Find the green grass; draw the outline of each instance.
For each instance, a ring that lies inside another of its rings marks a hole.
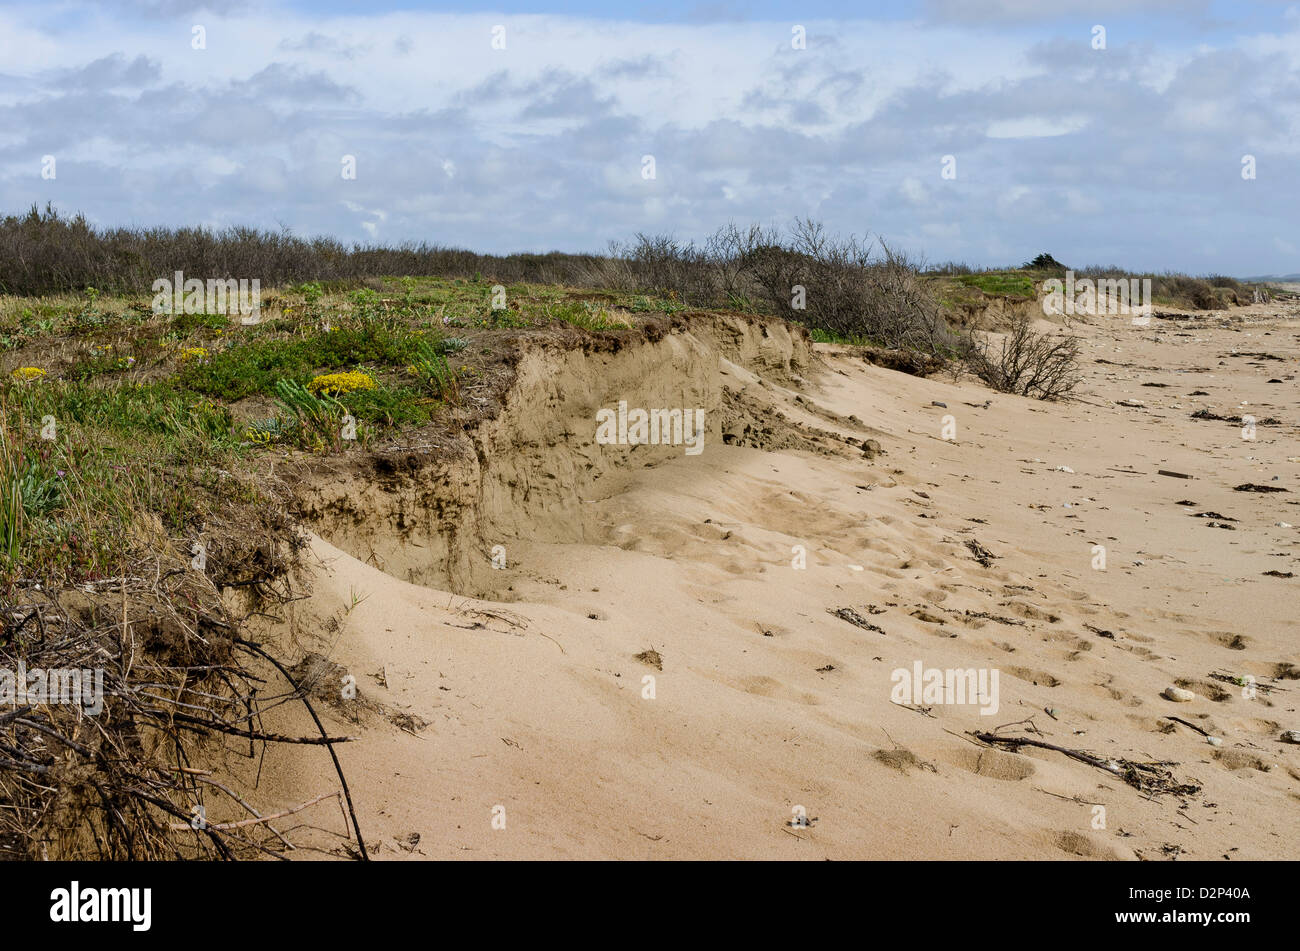
[[[382,434],[427,426],[450,404],[461,404],[465,381],[481,378],[483,366],[497,356],[492,331],[540,328],[564,324],[595,333],[630,328],[640,314],[680,310],[676,302],[632,294],[596,293],[546,285],[506,285],[504,310],[491,280],[406,278],[364,282],[312,282],[263,293],[262,321],[253,325],[219,314],[154,315],[148,297],[111,297],[89,292],[42,298],[0,298],[0,347],[6,371],[0,378],[0,592],[35,579],[51,585],[115,576],[129,570],[133,531],[151,517],[171,539],[193,538],[219,512],[229,522],[238,506],[264,505],[258,486],[269,455],[288,451],[345,452]],[[335,396],[314,396],[305,388],[317,375],[357,370],[368,374],[376,385]],[[20,366],[39,366],[47,375],[29,383],[12,379],[7,371]],[[50,421],[55,439],[41,436]]]
[[[880,344],[863,335],[845,335],[821,329],[810,329],[810,335],[813,341],[819,343],[829,343],[876,347]]]
[[[582,301],[567,301],[550,304],[542,308],[541,313],[546,319],[560,321],[582,329],[595,332],[599,331],[628,329],[630,324],[612,315],[604,305],[586,300]]]
[[[153,513],[168,534],[180,534],[202,523],[208,506],[199,487],[216,485],[207,502],[232,486],[214,480],[213,472],[233,467],[238,448],[228,410],[207,401],[193,401],[146,384],[104,388],[80,382],[41,382],[0,387],[0,483],[6,488],[0,501],[0,592],[20,578],[77,583],[121,573],[128,557],[130,532],[142,513]]]
[[[340,327],[297,339],[278,339],[235,342],[227,349],[214,352],[204,362],[194,361],[177,375],[177,384],[193,392],[234,403],[256,394],[270,395],[274,392],[276,381],[287,378],[305,384],[315,373],[363,366],[396,367],[408,365],[416,354],[419,338],[373,325],[356,328]]]
[[[991,296],[1013,297],[1032,300],[1036,297],[1034,278],[1029,274],[1018,271],[1001,271],[956,276],[955,280],[965,286],[975,288]]]

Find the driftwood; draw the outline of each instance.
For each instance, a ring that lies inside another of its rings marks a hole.
[[[1217,672],[1212,672],[1207,675],[1212,679],[1242,687],[1251,686],[1258,690],[1265,692],[1269,692],[1274,690],[1285,691],[1285,689],[1273,684],[1268,684],[1257,682],[1248,682],[1243,677],[1236,675]]]
[[[1178,783],[1171,772],[1164,767],[1177,763],[1162,761],[1142,763],[1125,759],[1108,760],[1085,751],[1072,749],[1023,736],[1002,736],[994,733],[971,731],[971,735],[984,743],[1009,747],[1014,751],[1024,746],[1036,747],[1061,753],[1071,758],[1107,772],[1143,792],[1152,794],[1167,793],[1178,795],[1189,795],[1199,792],[1201,787],[1193,784]]]
[[[880,627],[869,621],[854,609],[850,607],[845,607],[834,610],[826,609],[830,614],[866,630],[884,635],[886,632]]]

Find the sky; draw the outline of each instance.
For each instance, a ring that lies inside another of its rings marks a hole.
[[[1044,250],[1068,264],[1243,275],[1300,273],[1300,2],[1191,0],[932,0],[872,2],[735,0],[532,3],[510,0],[475,7],[452,0],[267,2],[164,0],[0,0],[0,214],[49,203],[101,226],[251,226],[364,243],[426,242],[484,251],[598,251],[641,232],[698,241],[728,221],[784,226],[797,217],[819,218],[835,233],[875,236],[931,263],[1018,264]]]

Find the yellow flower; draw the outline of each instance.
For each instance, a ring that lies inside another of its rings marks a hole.
[[[23,382],[27,382],[40,379],[46,376],[46,372],[42,369],[34,367],[22,367],[16,369],[11,373],[11,377],[16,380]]]
[[[327,393],[334,395],[338,395],[359,390],[372,390],[376,388],[376,382],[372,377],[362,371],[348,371],[348,372],[317,375],[305,388],[314,394]]]
[[[204,362],[210,355],[206,347],[190,347],[181,352],[180,359],[182,363],[188,363],[192,361]]]

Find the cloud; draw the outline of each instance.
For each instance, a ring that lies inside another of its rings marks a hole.
[[[54,88],[62,90],[99,90],[128,87],[140,87],[156,83],[160,77],[160,68],[158,62],[141,55],[129,61],[119,52],[77,68],[61,70],[59,76],[51,84]]]
[[[1104,17],[1131,16],[1142,14],[1157,14],[1180,17],[1205,14],[1210,8],[1209,0],[1061,0],[1048,4],[1035,0],[926,0],[924,7],[926,14],[934,21],[981,25],[1088,19],[1090,23],[1104,22]]]
[[[279,42],[278,48],[285,51],[296,52],[324,53],[351,60],[366,50],[363,45],[346,43],[335,37],[328,36],[312,30],[298,39],[286,39]],[[409,51],[409,40],[405,38],[398,38],[394,43],[399,46],[406,39],[408,47],[405,51]]]
[[[1167,39],[1178,18],[1159,3],[1140,4],[1150,28],[1110,29],[1108,50],[1092,50],[1087,29],[1038,21],[1018,5],[978,1],[988,18],[977,32],[954,27],[966,14],[937,1],[909,21],[807,21],[808,49],[790,48],[790,23],[738,20],[739,7],[699,8],[691,23],[621,23],[570,16],[508,16],[509,49],[492,50],[489,29],[502,18],[399,11],[326,15],[279,10],[273,18],[239,3],[206,8],[207,50],[191,49],[188,24],[159,18],[160,11],[193,9],[184,3],[124,4],[73,33],[38,6],[9,6],[0,17],[0,209],[10,211],[48,200],[107,224],[248,224],[356,240],[427,240],[488,250],[596,249],[641,230],[665,230],[697,240],[728,219],[780,224],[802,215],[821,216],[834,231],[876,231],[910,252],[987,264],[1018,262],[1045,248],[1073,264],[1112,260],[1141,268],[1293,273],[1298,265],[1275,237],[1294,230],[1287,211],[1300,206],[1300,182],[1290,172],[1300,154],[1300,60],[1292,21],[1272,6],[1244,32],[1225,30],[1192,43]],[[1080,23],[1124,12],[1109,0],[1072,7]],[[1240,179],[1241,155],[1257,156],[1258,179]],[[40,178],[40,157],[58,157],[57,180]],[[941,177],[944,155],[956,156],[957,179]],[[340,175],[345,154],[356,157],[356,179]],[[655,156],[656,179],[640,174],[645,154]],[[1196,233],[1214,233],[1213,251]]]
[[[228,16],[246,11],[253,6],[252,0],[111,0],[107,5],[126,13],[150,16],[173,17],[198,13],[209,13],[221,16]]]

